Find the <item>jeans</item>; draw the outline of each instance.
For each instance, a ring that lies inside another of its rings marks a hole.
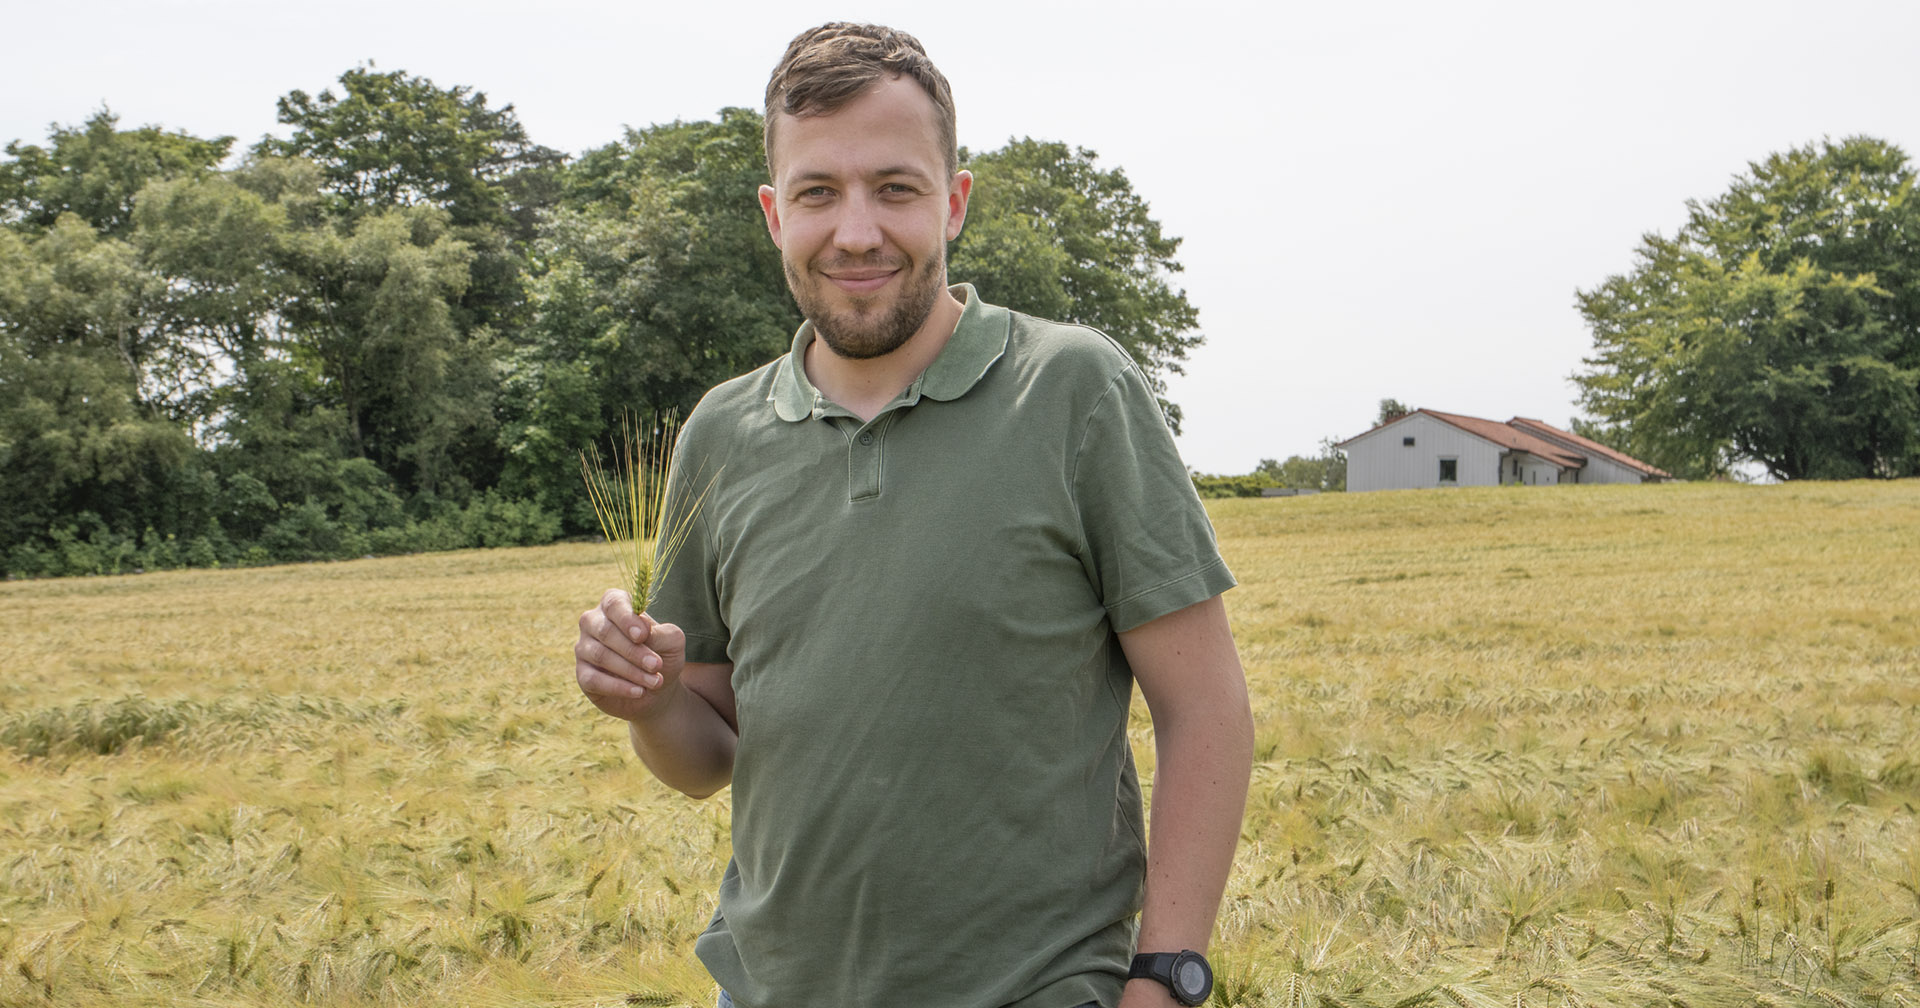
[[[726,991],[722,988],[719,992],[716,1004],[716,1008],[736,1008]],[[1087,1002],[1077,1008],[1102,1008],[1097,1002]]]

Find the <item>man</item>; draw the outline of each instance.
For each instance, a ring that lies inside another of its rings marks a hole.
[[[733,785],[733,852],[713,922],[696,947],[729,1003],[746,1008],[1044,1008],[1169,1006],[1205,997],[1204,953],[1233,857],[1251,764],[1252,731],[1244,680],[1219,594],[1233,585],[1153,396],[1125,351],[1096,332],[1017,315],[945,280],[945,244],[961,232],[973,179],[958,169],[949,85],[909,35],[876,26],[829,24],[796,37],[768,85],[766,129],[770,181],[758,198],[805,321],[785,358],[713,389],[685,423],[675,452],[673,499],[700,498],[694,526],[649,615],[617,589],[581,616],[575,678],[599,709],[627,721],[634,750],[660,780],[697,798]],[[1134,681],[1153,715],[1157,761],[1148,848],[1125,726]]]

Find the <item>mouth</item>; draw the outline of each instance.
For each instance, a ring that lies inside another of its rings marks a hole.
[[[840,290],[846,293],[856,295],[866,295],[876,292],[882,288],[901,271],[897,268],[864,268],[827,271],[822,274]]]

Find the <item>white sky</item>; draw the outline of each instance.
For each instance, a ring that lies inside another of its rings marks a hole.
[[[961,143],[985,150],[1016,136],[1068,141],[1125,170],[1168,233],[1183,238],[1181,277],[1207,338],[1171,391],[1187,414],[1181,449],[1193,468],[1234,473],[1367,430],[1381,398],[1496,419],[1523,414],[1563,425],[1577,411],[1570,381],[1591,341],[1573,306],[1574,292],[1627,269],[1642,233],[1675,231],[1690,200],[1714,197],[1752,160],[1826,137],[1872,134],[1920,157],[1920,4],[1910,0],[1712,0],[1333,4],[1004,0],[914,8],[875,4],[573,0],[295,4],[256,0],[66,0],[13,6],[0,73],[0,140],[44,141],[48,123],[79,124],[104,103],[129,127],[148,124],[249,143],[277,127],[273,101],[294,88],[317,92],[362,61],[484,91],[494,105],[512,103],[535,141],[573,154],[620,138],[622,126],[711,117],[724,105],[757,107],[768,71],[793,33],[827,19],[879,20],[916,33],[955,86]]]

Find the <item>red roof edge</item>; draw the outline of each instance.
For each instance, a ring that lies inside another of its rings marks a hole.
[[[1506,449],[1523,451],[1546,459],[1565,468],[1579,468],[1584,466],[1586,460],[1567,446],[1553,443],[1522,429],[1496,421],[1426,409],[1419,411]]]
[[[1536,419],[1516,416],[1509,421],[1510,425],[1531,431],[1548,438],[1567,442],[1570,446],[1606,457],[1626,467],[1645,474],[1671,480],[1671,474],[1610,447],[1579,435],[1553,426]]]

